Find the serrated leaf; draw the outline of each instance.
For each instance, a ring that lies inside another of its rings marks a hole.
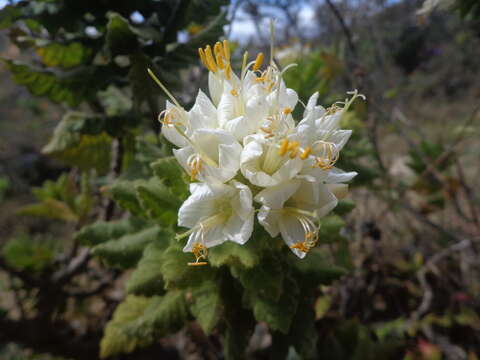
[[[164,238],[147,245],[143,253],[143,255],[136,268],[130,276],[126,284],[127,293],[146,296],[161,295],[164,293],[164,283],[162,273],[162,256],[169,243],[168,240]]]
[[[47,199],[39,203],[35,204],[27,205],[23,207],[18,210],[18,214],[22,215],[47,218],[65,221],[68,222],[75,222],[79,220],[79,218],[71,208],[64,202],[54,199]]]
[[[280,261],[276,258],[272,256],[262,258],[262,261],[255,267],[246,269],[238,268],[232,268],[232,275],[239,280],[245,289],[246,292],[250,294],[249,296],[258,296],[277,301],[281,295],[283,290],[284,274]]]
[[[94,246],[108,241],[112,239],[116,239],[126,234],[135,232],[141,229],[141,227],[145,225],[145,221],[138,218],[130,218],[125,220],[111,221],[108,222],[104,221],[98,221],[92,224],[83,227],[80,231],[75,234],[75,240],[81,244],[87,246]]]
[[[45,96],[55,103],[65,103],[72,107],[78,106],[82,101],[94,98],[97,91],[105,87],[108,81],[109,69],[101,67],[86,67],[73,71],[59,75],[49,70],[37,69],[27,64],[12,60],[2,59],[8,70],[13,74],[13,78],[16,83],[26,86],[31,93],[35,96]]]
[[[303,360],[314,359],[316,358],[316,347],[318,339],[318,334],[315,325],[315,313],[313,307],[313,296],[309,296],[303,292],[301,298],[297,311],[293,319],[289,333],[288,338],[295,348]]]
[[[71,145],[65,149],[60,151],[48,151],[44,149],[43,152],[56,158],[63,162],[72,166],[76,166],[85,171],[93,169],[100,175],[106,174],[110,166],[110,159],[112,138],[104,133],[95,136],[89,135],[81,135],[77,144]]]
[[[56,67],[71,68],[87,62],[90,58],[92,53],[91,49],[84,46],[78,42],[73,42],[66,44],[52,42],[44,45],[45,46],[38,46],[36,50],[37,53],[40,57],[45,65],[51,67]]]
[[[255,244],[250,243],[260,239],[252,239],[244,245],[240,245],[232,242],[226,242],[209,250],[209,263],[214,267],[219,267],[225,265],[229,265],[242,266],[246,268],[251,268],[257,264],[260,260],[260,254],[256,249]]]
[[[157,221],[162,225],[166,227],[175,224],[177,221],[177,212],[182,202],[170,191],[170,189],[166,186],[157,178],[153,178],[145,182],[139,182],[135,187],[137,197],[145,213],[151,218]]]
[[[295,268],[302,274],[301,278],[305,281],[315,284],[328,284],[346,274],[346,270],[345,269],[334,264],[332,262],[326,253],[321,249],[316,248],[310,251],[305,258],[300,261],[295,261],[294,264]]]
[[[135,190],[135,185],[140,181],[124,181],[120,180],[116,181],[106,189],[107,191],[119,206],[135,215],[143,215],[143,210],[141,205],[137,198],[137,194]]]
[[[156,176],[161,179],[164,184],[171,189],[174,194],[180,198],[185,198],[188,193],[188,183],[184,179],[185,172],[178,163],[174,156],[170,156],[158,160],[152,163],[151,166]]]
[[[288,333],[294,315],[297,309],[298,303],[299,289],[295,280],[290,276],[286,276],[283,285],[284,291],[277,301],[269,299],[268,297],[255,296],[251,296],[247,299],[252,307],[254,315],[257,321],[263,321],[267,323],[272,330],[280,331],[285,334]]]
[[[180,329],[184,324],[187,319],[188,313],[185,298],[183,293],[178,291],[172,291],[161,297],[153,297],[149,298],[129,295],[124,302],[118,306],[111,321],[106,326],[104,335],[100,344],[100,357],[104,358],[121,353],[127,353],[131,352],[138,347],[146,346],[161,337],[172,333]]]
[[[165,251],[163,254],[161,269],[167,288],[186,288],[194,286],[212,278],[214,273],[213,269],[209,266],[188,266],[188,263],[196,261],[192,253],[184,253],[182,250],[182,246],[178,243],[172,243]]]
[[[6,262],[11,266],[18,269],[24,269],[32,271],[37,271],[42,269],[51,264],[54,259],[54,247],[52,242],[44,239],[31,238],[25,235],[23,236],[19,236],[8,240],[2,249],[2,254]]]
[[[193,303],[190,308],[192,313],[206,334],[210,334],[218,323],[222,315],[222,304],[220,295],[218,285],[215,281],[203,281],[200,285],[193,288],[191,292]]]
[[[101,258],[112,266],[123,268],[128,268],[134,266],[141,257],[146,246],[153,241],[160,241],[160,239],[164,238],[168,239],[170,235],[156,226],[154,226],[136,233],[125,235],[118,239],[114,239],[98,245],[93,248],[93,253]]]

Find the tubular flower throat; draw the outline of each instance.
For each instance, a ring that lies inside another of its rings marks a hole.
[[[317,245],[322,218],[329,213],[348,192],[347,182],[354,178],[356,172],[345,172],[336,167],[342,149],[353,131],[340,128],[341,119],[356,98],[366,99],[356,91],[348,92],[349,98],[325,108],[317,103],[320,94],[314,93],[304,105],[295,91],[287,87],[282,75],[295,64],[280,68],[274,61],[273,30],[270,57],[260,53],[253,59],[244,51],[239,72],[235,72],[232,65],[232,55],[228,41],[224,40],[198,49],[200,61],[208,71],[208,94],[199,91],[192,109],[186,110],[181,105],[149,68],[148,72],[169,98],[158,119],[162,125],[162,135],[175,146],[172,154],[190,178],[190,194],[178,210],[178,225],[187,230],[176,236],[177,240],[188,239],[182,251],[193,254],[195,261],[189,262],[189,266],[206,265],[209,249],[228,241],[243,245],[252,235],[255,218],[271,237],[281,236],[286,244],[297,257],[302,258]],[[301,119],[295,119],[299,106],[305,107]],[[255,210],[254,201],[259,205]]]

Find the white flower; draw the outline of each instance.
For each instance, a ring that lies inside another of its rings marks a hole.
[[[180,239],[189,236],[188,241],[183,250],[185,252],[193,252],[197,259],[197,264],[202,257],[205,261],[208,248],[218,245],[228,240],[241,244],[248,241],[253,231],[254,211],[252,204],[252,193],[247,186],[236,181],[227,184],[213,183],[215,184],[195,183],[190,185],[191,196],[181,205],[178,216],[178,225],[191,229],[185,233],[176,237]]]
[[[348,192],[347,182],[355,176],[357,172],[345,172],[335,167],[341,150],[351,136],[351,130],[340,129],[340,121],[354,100],[363,96],[354,91],[351,98],[327,108],[317,105],[319,93],[313,94],[308,101],[301,121],[296,125],[292,114],[299,101],[297,93],[287,87],[282,78],[283,74],[292,64],[280,70],[272,59],[265,69],[261,70],[264,57],[261,52],[254,61],[248,62],[248,53],[244,54],[240,76],[232,71],[228,41],[199,49],[200,59],[209,71],[208,80],[210,98],[200,90],[192,108],[187,112],[149,70],[151,75],[171,100],[161,114],[162,132],[166,139],[179,148],[173,151],[177,160],[195,183],[190,186],[191,195],[180,208],[178,224],[191,229],[176,238],[190,237],[183,251],[194,253],[196,260],[195,265],[204,264],[209,248],[229,240],[243,245],[252,235],[254,216],[251,189],[264,188],[254,197],[261,205],[258,215],[259,222],[273,238],[280,234],[295,254],[301,258],[317,243],[320,219],[333,209]],[[238,178],[245,179],[246,185],[238,182]]]
[[[188,146],[178,149],[173,150],[174,155],[180,164],[192,178],[192,180],[197,180],[211,182],[227,182],[236,176],[240,166],[240,159],[242,147],[232,136],[223,130],[205,129],[199,129],[194,131],[193,135],[188,140]]]
[[[274,139],[269,139],[262,135],[256,134],[246,138],[244,142],[244,148],[241,155],[240,166],[241,171],[244,177],[248,179],[252,184],[263,187],[274,186],[291,179],[302,169],[303,165],[301,159],[297,157],[282,156],[280,152],[280,144]]]
[[[273,187],[266,188],[256,195],[255,200],[261,203],[262,206],[258,214],[258,220],[272,237],[276,237],[280,233],[284,241],[298,257],[303,258],[310,249],[315,246],[318,238],[319,223],[319,219],[333,209],[337,204],[337,199],[327,185],[298,179],[293,180]]]
[[[261,123],[268,116],[268,104],[265,100],[265,96],[260,93],[258,84],[250,86],[242,81],[236,86],[231,83],[225,83],[224,87],[224,91],[221,96],[218,106],[218,122],[221,127],[230,133],[240,141],[246,136],[254,133],[259,128]]]

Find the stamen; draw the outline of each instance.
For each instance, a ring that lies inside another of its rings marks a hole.
[[[202,168],[202,160],[198,154],[192,154],[187,161],[187,163],[190,169],[191,175],[191,181],[196,181],[198,176],[199,175]]]
[[[151,77],[154,80],[170,99],[178,108],[182,109],[181,105],[179,103],[158,78],[153,72],[151,69],[147,68],[147,71],[148,73]]]
[[[232,71],[230,63],[228,63],[225,70],[225,76],[227,80],[230,80],[231,78],[231,73]]]
[[[306,147],[300,156],[300,159],[303,160],[304,160],[308,157],[312,150],[311,147],[307,147],[307,149]]]
[[[253,68],[253,71],[257,71],[261,66],[263,62],[264,58],[264,54],[263,53],[259,53],[256,58]]]
[[[229,44],[227,40],[223,40],[223,44],[224,56],[227,61],[230,62],[230,51]]]
[[[283,139],[281,142],[280,151],[279,149],[279,154],[280,156],[284,156],[287,152],[288,151],[289,143],[288,139]]]
[[[199,242],[195,242],[197,243],[194,243],[191,251],[194,255],[196,259],[195,263],[190,262],[189,261],[188,266],[198,266],[207,265],[208,263],[204,261],[198,261],[202,259],[206,261],[208,253],[208,249],[202,244]]]
[[[224,68],[225,70],[225,65],[223,61],[223,59],[221,55],[222,54],[217,54],[216,57],[217,64],[219,68],[223,70]]]
[[[207,63],[205,54],[202,48],[199,48],[198,50],[201,61],[208,70],[208,65]]]
[[[316,157],[315,162],[311,167],[318,167],[323,170],[327,170],[331,169],[338,160],[339,156],[339,152],[337,152],[335,148],[335,144],[328,142],[320,141],[316,141],[313,146],[320,146],[319,150],[320,154]]]
[[[207,45],[205,52],[206,60],[209,65],[210,70],[215,73],[218,71],[217,66],[214,59],[210,45]]]
[[[232,89],[230,92],[232,96],[238,96],[238,93],[236,89]]]
[[[283,110],[283,114],[285,115],[289,115],[292,111],[293,110],[289,107],[287,107]]]
[[[221,43],[219,42],[217,42],[214,46],[214,53],[216,58],[220,55],[221,57],[223,52],[221,48]]]

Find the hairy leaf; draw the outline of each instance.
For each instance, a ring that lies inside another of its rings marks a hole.
[[[100,257],[112,266],[123,268],[128,268],[134,266],[141,257],[146,245],[154,241],[161,241],[160,239],[170,237],[169,233],[162,230],[158,226],[154,226],[135,233],[125,235],[118,239],[114,239],[98,245],[93,248],[93,253]]]
[[[75,239],[81,243],[82,245],[93,246],[106,242],[112,239],[117,239],[124,235],[140,230],[145,223],[145,221],[138,218],[130,218],[125,220],[111,221],[108,222],[104,221],[99,221],[84,227],[75,235]]]
[[[191,306],[192,313],[206,334],[210,334],[218,323],[222,315],[222,304],[219,290],[217,282],[211,280],[202,282],[199,286],[194,287],[191,292],[193,304]]]

